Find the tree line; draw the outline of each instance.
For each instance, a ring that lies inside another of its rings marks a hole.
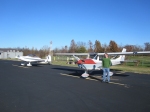
[[[73,38],[70,43],[70,46],[65,45],[64,47],[60,48],[55,48],[51,51],[50,52],[50,47],[46,46],[43,46],[41,49],[37,50],[39,49],[32,47],[34,48],[26,48],[28,47],[22,48],[18,47],[16,48],[12,48],[23,52],[23,55],[34,54],[42,58],[43,58],[49,54],[53,55],[54,54],[55,56],[55,53],[92,53],[96,52],[94,53],[112,52],[118,52],[122,51],[123,48],[126,48],[127,50],[127,52],[140,51],[150,51],[150,42],[146,42],[145,41],[144,46],[136,45],[127,45],[129,44],[122,46],[123,45],[118,45],[115,41],[111,40],[110,41],[108,45],[106,44],[100,44],[102,43],[98,40],[97,40],[93,43],[89,40],[87,43],[83,42],[75,42],[75,41]],[[9,49],[13,49],[11,48],[6,48]]]
[[[74,38],[73,40],[72,38],[70,45],[71,46],[65,46],[61,48],[56,48],[52,51],[55,53],[89,53],[93,52],[97,53],[100,52],[98,53],[109,52],[118,52],[122,51],[123,48],[126,48],[127,50],[127,52],[138,51],[150,51],[150,42],[148,42],[144,43],[144,47],[139,45],[129,45],[121,46],[123,45],[118,45],[115,41],[111,40],[110,41],[108,45],[106,44],[100,44],[102,43],[98,40],[95,41],[95,43],[92,43],[89,39],[88,43],[82,42],[75,42]]]

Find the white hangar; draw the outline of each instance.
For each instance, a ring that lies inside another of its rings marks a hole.
[[[19,56],[23,56],[23,52],[21,52],[17,50],[11,49],[12,50],[6,49],[0,49],[0,59],[5,59],[14,58],[19,55]]]

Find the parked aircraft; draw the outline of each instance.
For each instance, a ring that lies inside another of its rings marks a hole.
[[[37,55],[30,54],[26,56],[16,56],[16,58],[24,62],[25,63],[21,63],[21,65],[23,65],[24,67],[24,65],[28,66],[32,66],[32,64],[51,64],[51,56],[49,55],[45,58],[47,59],[40,59],[42,58],[35,56]]]
[[[73,56],[77,61],[78,66],[79,68],[84,70],[85,72],[80,76],[84,77],[88,77],[89,76],[88,72],[90,71],[103,69],[102,68],[102,60],[100,59],[103,59],[99,57],[104,55],[104,53],[97,53],[94,58],[81,59],[78,57],[74,55],[87,55],[90,53],[54,53],[57,55],[73,55]],[[150,51],[146,51],[134,52],[126,52],[126,50],[127,49],[123,48],[122,52],[116,52],[106,53],[109,55],[116,55],[115,57],[111,58],[112,66],[115,65],[121,64],[125,59],[125,55],[130,55],[134,54],[132,55],[141,54],[150,54]],[[110,76],[114,75],[113,74],[113,72],[110,72]],[[94,55],[93,53],[90,55]]]

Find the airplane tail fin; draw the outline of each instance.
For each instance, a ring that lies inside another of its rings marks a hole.
[[[91,58],[90,57],[89,53],[86,58],[87,59]]]
[[[123,61],[125,60],[125,55],[120,55],[119,57],[114,60]],[[126,50],[127,49],[123,48],[122,52],[126,52]]]
[[[51,55],[48,55],[45,60],[45,62],[47,62],[51,63]]]
[[[78,62],[80,59],[80,58],[74,55],[73,56]]]

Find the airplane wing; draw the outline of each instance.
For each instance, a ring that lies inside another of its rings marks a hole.
[[[150,54],[150,51],[139,51],[135,52],[110,52],[109,54],[109,52],[106,54],[111,55],[131,55],[144,54]],[[104,55],[104,53],[55,53],[55,55],[61,55],[65,56],[66,55],[71,55],[69,56],[74,55],[94,55],[95,54],[100,55]]]
[[[44,62],[46,60],[41,60],[37,59],[39,60],[29,60],[26,62]]]
[[[46,60],[42,59],[27,59],[17,58],[20,60],[27,62],[44,62]]]
[[[150,54],[150,51],[139,51],[135,52],[118,52],[106,53],[109,55],[132,55],[145,54]],[[104,53],[97,53],[97,55],[104,55]]]
[[[44,62],[45,60],[46,59],[42,59],[37,57],[38,58],[34,58],[23,56],[18,56],[14,57],[22,61],[29,62]]]
[[[62,55],[64,56],[71,55],[69,56],[74,55],[89,55],[89,53],[55,53],[55,55]]]

